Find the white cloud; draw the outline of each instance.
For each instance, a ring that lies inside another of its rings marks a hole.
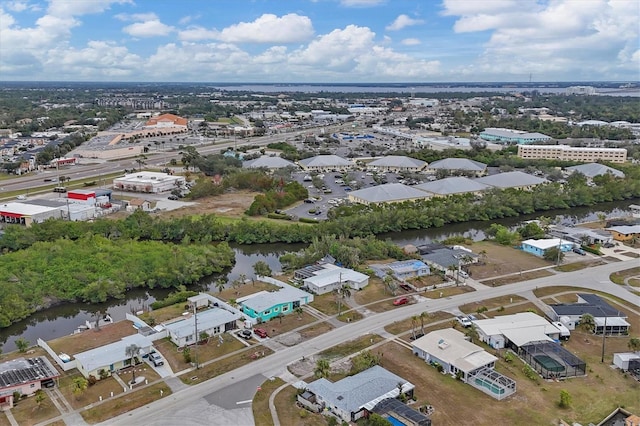
[[[463,2],[452,0],[445,0],[443,15],[459,17],[453,27],[457,33],[489,32],[489,37],[476,63],[466,69],[471,72],[495,74],[497,69],[506,74],[519,75],[537,74],[540,78],[587,79],[599,74],[609,79],[627,78],[631,75],[638,75],[638,65],[632,61],[632,53],[636,48],[639,35],[640,9],[635,2],[623,0],[556,0],[548,2],[527,2],[503,0],[476,2]]]
[[[387,0],[341,0],[340,3],[342,6],[351,7],[367,7],[376,6],[384,3]]]
[[[400,30],[406,27],[411,26],[418,25],[424,23],[424,21],[420,19],[414,19],[405,14],[401,14],[389,25],[386,28],[386,30],[391,31],[395,31]]]
[[[18,12],[18,13],[28,9],[29,7],[27,1],[16,0],[14,1],[9,1],[5,4],[8,10],[12,11],[13,12]]]
[[[130,22],[137,22],[144,21],[159,20],[158,16],[154,13],[148,13],[130,14],[122,13],[114,15],[115,18],[121,21]]]
[[[183,41],[190,41],[211,40],[215,40],[218,36],[219,32],[215,30],[209,30],[205,28],[197,26],[195,26],[178,32],[178,38]]]
[[[193,21],[198,19],[202,16],[199,14],[197,15],[188,15],[183,17],[179,20],[179,24],[184,25],[186,25]]]
[[[147,21],[134,23],[123,28],[123,32],[127,33],[133,37],[144,38],[150,37],[165,36],[174,31],[174,28],[163,23],[156,19]]]
[[[49,0],[48,14],[62,17],[67,16],[80,16],[88,14],[100,13],[110,8],[112,4],[133,4],[133,0]]]
[[[419,39],[415,38],[408,38],[401,40],[401,44],[407,46],[411,46],[420,45],[421,43],[421,41]]]
[[[216,38],[222,41],[233,43],[290,43],[303,41],[308,39],[313,36],[314,31],[311,21],[308,17],[292,13],[281,17],[271,14],[264,14],[252,22],[242,22],[223,29],[219,33]]]

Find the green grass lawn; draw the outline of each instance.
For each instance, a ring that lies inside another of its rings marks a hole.
[[[279,378],[275,378],[274,380],[266,380],[260,387],[260,391],[257,392],[253,398],[252,407],[254,418],[255,426],[273,426],[274,424],[269,407],[269,399],[271,395],[276,389],[285,384],[283,380]]]

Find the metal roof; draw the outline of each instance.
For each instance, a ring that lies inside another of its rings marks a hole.
[[[242,302],[243,305],[259,313],[278,305],[291,302],[298,301],[311,296],[310,294],[304,291],[288,285],[281,287],[279,290],[270,292],[262,292],[254,297],[250,297]]]
[[[360,373],[345,378],[333,383],[323,378],[307,384],[307,389],[324,400],[330,405],[338,407],[348,413],[358,412],[362,408],[373,409],[377,403],[385,399],[398,397],[399,393],[398,385],[402,384],[403,393],[414,389],[414,385],[401,377],[377,365]]]
[[[0,212],[5,213],[19,214],[25,216],[30,216],[55,211],[61,209],[58,207],[51,207],[31,204],[15,202],[8,202],[10,203],[0,204]]]
[[[487,166],[483,163],[474,160],[470,160],[465,158],[449,158],[433,162],[427,167],[430,169],[459,170],[465,170],[470,171],[481,172],[485,170]]]
[[[566,170],[580,173],[586,176],[591,178],[602,175],[611,174],[615,177],[623,178],[626,176],[623,172],[603,164],[595,163],[588,163],[584,164],[575,166],[567,167]]]
[[[476,259],[479,256],[464,250],[445,247],[436,249],[421,255],[424,260],[432,263],[446,269],[450,266],[455,265],[457,266],[462,259],[466,256]]]
[[[405,156],[386,156],[375,160],[369,163],[368,166],[377,167],[388,167],[411,168],[420,168],[424,167],[427,163],[421,160]]]
[[[35,357],[33,358],[19,358],[0,364],[0,389],[36,381],[41,381],[59,376],[59,373],[45,357]]]
[[[380,402],[374,407],[373,412],[382,415],[389,413],[396,413],[403,418],[411,421],[411,424],[415,426],[431,426],[431,419],[422,413],[405,404],[396,398],[389,398]]]
[[[356,198],[367,202],[374,203],[394,202],[399,201],[417,199],[423,199],[431,197],[431,195],[424,191],[399,183],[388,183],[390,184],[385,184],[353,191],[349,193],[349,199],[357,202]]]
[[[300,164],[307,167],[319,167],[348,166],[352,166],[355,164],[350,161],[336,155],[320,155],[308,158],[300,160],[299,161]]]
[[[425,191],[440,195],[446,195],[482,191],[490,187],[489,186],[471,179],[464,177],[451,177],[417,185],[414,187]]]
[[[231,312],[225,309],[219,308],[211,308],[197,313],[197,322],[198,330],[202,331],[206,331],[218,326],[221,326],[230,322],[238,320],[241,316],[239,313]],[[195,318],[193,315],[188,318],[172,323],[164,325],[172,334],[178,338],[180,338],[194,334],[195,330]]]
[[[549,304],[550,308],[559,316],[568,315],[579,316],[589,313],[595,318],[606,316],[607,317],[616,317],[627,318],[627,315],[614,308],[605,301],[598,295],[586,293],[578,293],[579,300],[585,301],[580,303],[568,304],[563,303],[559,304]]]
[[[548,182],[546,179],[535,176],[519,171],[513,171],[482,177],[475,180],[478,182],[491,186],[501,188],[513,188],[537,185]]]
[[[274,169],[281,168],[292,167],[297,169],[299,167],[296,164],[280,157],[262,156],[256,159],[244,162],[243,167],[246,168],[261,168]]]
[[[74,355],[74,357],[84,368],[88,373],[96,369],[120,362],[129,358],[126,354],[126,347],[132,345],[136,345],[144,351],[152,346],[152,341],[148,338],[140,334],[135,334],[124,337],[119,341],[106,345],[102,346]]]

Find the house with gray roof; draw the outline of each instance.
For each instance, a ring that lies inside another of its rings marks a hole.
[[[548,180],[519,171],[513,171],[511,172],[505,172],[494,175],[486,176],[476,179],[477,182],[493,187],[503,189],[511,188],[518,189],[529,190],[538,185],[549,182]]]
[[[444,170],[453,173],[467,174],[475,176],[483,176],[486,172],[487,165],[477,161],[464,158],[449,158],[441,160],[430,163],[425,170],[432,173],[435,173],[439,170]]]
[[[467,249],[460,246],[446,247],[441,247],[435,246],[431,249],[424,249],[425,245],[417,248],[420,250],[422,260],[432,268],[446,272],[453,266],[460,267],[467,264],[474,263],[478,261],[479,256]]]
[[[352,162],[336,155],[320,155],[304,159],[298,161],[299,165],[306,171],[332,171],[330,170],[342,171],[349,170],[355,167],[355,163]]]
[[[491,187],[466,177],[450,177],[447,178],[421,184],[415,186],[415,188],[425,191],[436,196],[445,196],[457,194],[463,194],[467,193],[478,194]]]
[[[573,173],[577,172],[582,174],[588,178],[592,178],[596,176],[606,175],[609,174],[617,178],[624,178],[625,174],[621,171],[605,165],[598,163],[588,163],[575,166],[565,168],[566,171]]]
[[[587,293],[579,293],[577,303],[569,303],[549,304],[550,312],[549,316],[555,321],[558,321],[564,325],[570,330],[573,330],[585,314],[589,314],[594,317],[595,325],[594,334],[602,334],[603,330],[607,335],[628,335],[630,324],[626,321],[627,315],[613,307],[598,295]]]
[[[353,203],[365,204],[366,205],[370,204],[393,203],[400,202],[421,200],[429,198],[431,195],[426,192],[413,187],[398,183],[389,183],[349,192],[348,199]]]
[[[285,168],[289,167],[297,169],[299,168],[296,164],[292,162],[277,156],[268,156],[264,155],[256,159],[247,161],[243,163],[243,168],[256,169],[262,168],[271,170]]]
[[[403,281],[412,278],[428,275],[430,274],[430,267],[420,260],[411,259],[411,260],[398,261],[385,264],[373,264],[369,266],[379,278],[384,278],[388,273],[398,280]]]
[[[379,402],[392,398],[397,398],[401,392],[411,399],[416,385],[377,365],[355,375],[350,376],[333,383],[323,377],[305,386],[305,393],[297,397],[303,405],[312,406],[319,411],[327,411],[345,422],[355,422],[359,419],[367,416]],[[312,400],[312,405],[306,402]]]
[[[550,226],[548,233],[550,236],[557,237],[580,244],[598,244],[611,243],[613,239],[610,233],[594,229],[579,227],[568,227],[560,225]]]
[[[312,294],[269,277],[259,277],[259,281],[265,281],[279,286],[279,290],[269,291],[261,291],[237,300],[240,305],[243,313],[250,317],[264,322],[282,315],[286,315],[294,312],[299,307],[311,303],[314,298]]]
[[[134,334],[124,337],[119,341],[99,347],[80,353],[74,355],[76,367],[81,374],[86,378],[90,376],[97,378],[101,377],[100,370],[104,370],[107,375],[127,367],[131,366],[131,358],[126,352],[127,347],[134,345],[140,348],[139,357],[151,352],[152,347],[152,343],[151,339],[141,334]]]
[[[237,322],[242,316],[240,312],[219,305],[190,315],[185,318],[181,317],[175,321],[168,323],[162,325],[168,331],[168,335],[172,342],[179,347],[182,347],[194,344],[200,340],[199,334],[205,332],[210,336],[214,336],[237,328]],[[197,324],[198,337],[196,340],[196,320]]]
[[[405,156],[386,156],[367,163],[367,170],[386,172],[400,172],[404,171],[409,172],[418,172],[424,169],[427,164],[425,161]]]

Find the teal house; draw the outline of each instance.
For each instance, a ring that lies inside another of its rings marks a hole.
[[[261,322],[265,322],[280,315],[286,315],[295,312],[296,308],[309,303],[313,301],[313,295],[304,291],[284,283],[279,282],[280,289],[276,291],[264,291],[256,293],[248,297],[238,301],[242,308],[244,314]]]

